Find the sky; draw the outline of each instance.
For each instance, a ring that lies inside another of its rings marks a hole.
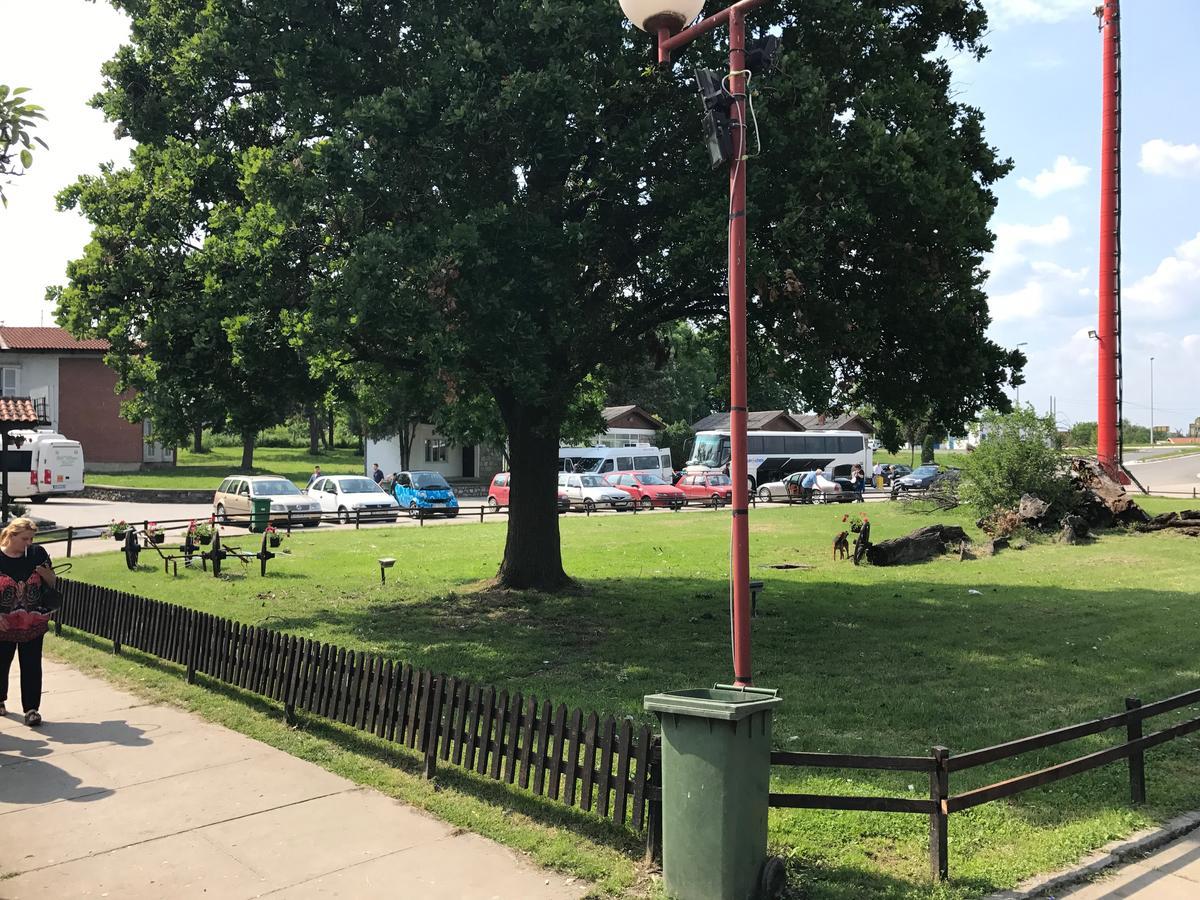
[[[949,50],[957,98],[984,111],[987,138],[1016,168],[997,188],[996,248],[986,261],[992,338],[1005,347],[1020,346],[1029,358],[1019,400],[1047,413],[1053,396],[1060,426],[1096,419],[1096,346],[1087,333],[1096,326],[1097,285],[1101,40],[1092,11],[1099,0],[984,0],[990,16],[989,53],[982,62]],[[1200,123],[1194,86],[1200,83],[1200,0],[1125,0],[1122,21],[1123,127],[1122,271],[1124,415],[1135,423],[1150,424],[1152,356],[1154,423],[1183,430],[1200,415],[1200,153]],[[107,160],[124,163],[131,145],[114,140],[111,125],[85,103],[101,87],[100,66],[129,35],[126,20],[103,1],[43,0],[20,6],[22,41],[8,41],[0,61],[0,83],[27,86],[50,118],[38,131],[51,148],[38,154],[29,173],[7,185],[9,209],[0,211],[0,252],[5,263],[5,288],[0,294],[0,321],[13,325],[53,324],[53,311],[43,299],[46,285],[63,283],[66,261],[80,255],[89,233],[79,214],[55,212],[54,193]],[[0,10],[17,10],[16,0],[0,0]]]

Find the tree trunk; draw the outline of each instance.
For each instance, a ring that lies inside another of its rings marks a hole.
[[[241,471],[249,472],[253,467],[253,460],[257,431],[243,433],[242,438],[242,452]]]
[[[333,406],[328,406],[328,440],[327,444],[330,451],[333,451],[335,447],[335,412]]]
[[[203,452],[202,438],[203,426],[198,424],[193,427],[193,453],[198,454]]]
[[[398,437],[399,439],[401,455],[401,470],[409,470],[411,466],[411,452],[419,422],[415,421],[406,421],[402,426]]]
[[[540,433],[526,424],[529,417],[511,414],[505,418],[508,425],[512,480],[506,547],[498,575],[498,585],[512,589],[532,589],[549,592],[559,591],[572,583],[562,568],[557,507],[558,434]]]
[[[308,410],[309,438],[309,456],[317,456],[320,452],[320,446],[319,446],[321,431],[319,420],[315,408],[310,406]]]

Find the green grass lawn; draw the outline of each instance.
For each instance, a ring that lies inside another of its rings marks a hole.
[[[215,489],[222,479],[237,472],[241,461],[241,447],[214,447],[207,453],[195,454],[183,449],[178,451],[176,468],[148,472],[115,473],[111,472],[87,472],[87,483],[140,488]],[[363,457],[350,449],[335,449],[313,457],[306,448],[280,448],[265,447],[256,449],[254,457],[255,466],[251,474],[283,475],[301,486],[305,486],[315,464],[319,464],[326,474],[352,473],[363,474]]]
[[[1199,541],[1175,534],[1107,534],[1087,546],[1067,547],[1044,540],[988,558],[960,562],[955,554],[923,565],[884,569],[831,561],[831,541],[849,507],[780,507],[752,515],[752,574],[766,582],[753,635],[755,683],[780,689],[784,702],[775,715],[775,747],[818,751],[923,755],[939,743],[958,753],[1121,710],[1124,696],[1158,699],[1200,685],[1196,648]],[[727,597],[728,513],[696,513],[562,518],[563,562],[581,584],[577,593],[555,596],[484,591],[505,545],[504,524],[314,533],[295,535],[267,578],[237,570],[220,581],[193,571],[172,579],[150,564],[130,573],[117,553],[76,559],[72,577],[363,650],[588,709],[646,718],[641,699],[658,690],[703,686],[730,679]],[[915,815],[773,810],[770,822],[771,847],[789,858],[794,896],[808,898],[967,898],[1011,885],[1025,876],[1068,864],[1092,848],[1179,811],[1200,807],[1200,743],[1194,734],[1148,753],[1148,806],[1129,807],[1126,769],[1115,765],[950,818],[950,885],[928,882],[927,819]],[[474,780],[462,774],[453,785],[484,811],[443,810],[411,783],[393,792],[534,853],[536,859],[590,877],[612,894],[641,891],[628,839]],[[913,773],[776,771],[774,790],[926,797],[928,787]],[[412,778],[377,761],[392,753],[320,725],[318,735],[264,737],[283,744],[323,739],[334,749],[299,752],[366,782]],[[955,793],[1108,746],[1119,737],[1113,732],[951,777]],[[934,521],[959,524],[978,536],[965,510],[930,518],[881,504],[867,506],[876,542]],[[51,641],[78,660],[135,671],[77,643]],[[235,697],[213,716],[252,733]],[[183,691],[177,672],[153,670],[166,696]],[[398,557],[386,586],[379,585],[376,559]],[[486,812],[498,803],[517,812],[491,825]],[[1148,499],[1144,507],[1155,513],[1187,504]]]

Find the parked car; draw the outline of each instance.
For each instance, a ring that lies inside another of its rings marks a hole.
[[[307,490],[308,497],[316,500],[324,514],[336,514],[339,522],[346,523],[358,519],[365,521],[395,521],[399,514],[399,503],[370,478],[353,475],[334,475],[318,478]]]
[[[684,475],[676,486],[682,491],[689,500],[707,501],[715,505],[721,505],[732,501],[732,481],[728,475],[717,473],[697,473]]]
[[[633,502],[628,494],[609,485],[601,475],[593,474],[559,473],[559,484],[565,491],[572,505],[580,504],[589,512],[593,512],[600,506],[608,506],[620,510],[628,510]]]
[[[759,500],[765,501],[790,499],[799,500],[803,497],[802,481],[810,472],[803,471],[790,474],[780,481],[768,482],[760,485],[757,494]],[[839,495],[843,488],[849,489],[850,479],[835,478],[831,479],[819,475],[812,497],[814,502],[833,502],[843,500]],[[845,485],[841,484],[844,479]]]
[[[318,502],[308,497],[291,480],[278,476],[232,476],[223,480],[213,497],[213,513],[218,522],[229,523],[231,518],[239,519],[238,525],[248,523],[252,499],[269,498],[271,502],[270,513],[270,522],[300,524],[307,526],[319,526],[322,512]]]
[[[456,517],[460,509],[456,496],[448,483],[440,473],[432,471],[405,471],[397,473],[392,489],[393,495],[400,508],[408,510],[410,516],[415,518],[428,512],[442,514],[450,518]]]
[[[892,484],[891,491],[893,497],[902,492],[925,490],[940,486],[949,486],[957,483],[960,473],[960,469],[942,467],[932,464],[920,466],[910,473],[896,479]]]
[[[494,476],[488,490],[487,505],[491,511],[496,511],[503,507],[508,507],[510,503],[511,475],[507,472],[501,472]],[[570,507],[570,500],[565,490],[560,486],[557,493],[557,506],[560,513],[567,511]]]
[[[650,509],[657,505],[679,510],[686,502],[686,496],[682,490],[672,485],[657,473],[616,473],[606,476],[607,483],[628,494],[645,509]]]

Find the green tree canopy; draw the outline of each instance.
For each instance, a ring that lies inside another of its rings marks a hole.
[[[31,133],[38,121],[46,119],[41,106],[31,103],[26,96],[30,88],[22,87],[11,89],[7,84],[0,84],[0,180],[0,203],[7,207],[7,199],[2,186],[14,177],[22,175],[33,163],[34,143],[46,149],[47,145],[43,139]]]
[[[210,0],[114,0],[133,17],[133,42],[110,64],[102,108],[141,144],[201,143],[215,135],[242,150],[236,186],[254,205],[237,207],[238,218],[295,249],[273,272],[298,291],[281,317],[317,364],[378,365],[381,371],[414,371],[433,359],[455,402],[490,396],[507,432],[515,483],[501,581],[509,586],[555,588],[564,584],[554,506],[558,439],[570,414],[587,405],[599,365],[616,372],[654,352],[651,338],[681,319],[711,329],[725,314],[725,230],[728,212],[724,176],[711,175],[698,127],[691,68],[725,66],[719,33],[688,48],[683,66],[653,68],[651,40],[625,23],[616,5],[582,0],[407,3]],[[810,407],[821,410],[868,401],[900,419],[931,408],[937,420],[962,421],[999,397],[1014,358],[983,335],[989,322],[979,263],[991,244],[992,184],[1009,169],[983,138],[981,114],[951,97],[949,68],[934,54],[943,41],[978,54],[987,20],[977,0],[779,0],[754,12],[752,26],[782,34],[781,71],[751,86],[764,146],[750,166],[750,327]]]

